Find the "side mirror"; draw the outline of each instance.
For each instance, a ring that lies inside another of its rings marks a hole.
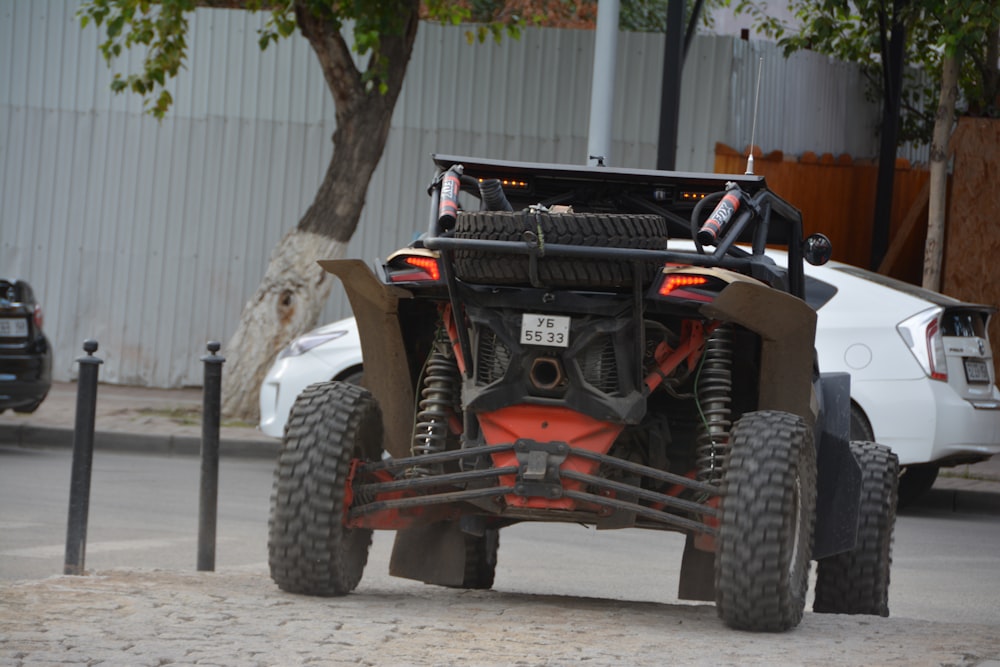
[[[814,233],[804,240],[802,248],[803,257],[810,265],[819,266],[826,264],[832,257],[832,244],[828,237],[820,233]]]

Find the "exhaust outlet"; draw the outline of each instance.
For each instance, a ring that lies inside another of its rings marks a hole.
[[[537,389],[549,391],[555,389],[565,382],[565,377],[561,363],[558,359],[549,357],[539,357],[534,360],[531,367],[529,376],[533,387]]]

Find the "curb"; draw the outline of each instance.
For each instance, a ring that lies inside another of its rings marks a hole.
[[[94,449],[103,451],[158,454],[163,455],[199,455],[201,451],[201,437],[147,434],[107,431],[96,431],[94,435]],[[0,441],[14,444],[21,447],[73,448],[74,433],[72,429],[36,426],[25,424],[18,425],[0,424]],[[222,437],[219,444],[219,456],[268,459],[275,459],[280,449],[280,442],[254,439],[228,438]]]

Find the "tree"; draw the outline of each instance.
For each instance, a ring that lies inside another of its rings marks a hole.
[[[334,152],[312,205],[272,251],[264,278],[242,312],[238,328],[224,349],[228,360],[223,387],[223,411],[227,416],[253,420],[257,412],[256,392],[276,354],[291,339],[315,325],[334,282],[316,264],[316,259],[341,257],[357,226],[364,203],[368,184],[386,144],[392,113],[404,79],[420,19],[476,23],[468,32],[470,40],[516,36],[524,24],[593,29],[597,0],[423,0],[369,0],[350,2],[317,0],[86,0],[79,13],[84,26],[92,22],[104,31],[100,48],[109,64],[131,47],[144,46],[147,50],[140,72],[114,74],[112,89],[116,92],[130,91],[145,97],[147,111],[159,119],[165,116],[173,101],[166,82],[179,74],[187,53],[186,39],[190,15],[199,7],[269,12],[268,22],[258,38],[261,48],[298,31],[309,42],[319,60],[327,86],[335,102],[337,128],[333,136]],[[667,0],[623,0],[632,17],[651,17]],[[362,69],[354,57],[368,57]]]
[[[88,0],[79,11],[84,27],[91,21],[105,30],[100,48],[109,63],[127,49],[140,44],[148,49],[140,72],[113,75],[112,90],[131,91],[144,96],[148,112],[161,119],[173,102],[166,81],[177,75],[185,59],[190,15],[200,6],[271,12],[265,28],[258,37],[261,48],[298,30],[316,54],[335,107],[334,152],[314,200],[295,227],[284,236],[273,251],[263,279],[243,311],[236,331],[225,348],[228,364],[224,375],[222,411],[227,416],[253,420],[257,413],[257,391],[275,354],[293,337],[315,326],[334,281],[315,264],[317,259],[342,257],[358,223],[370,179],[385,147],[393,111],[403,83],[421,16],[454,24],[473,17],[467,4],[440,0],[372,0],[342,3],[335,0],[294,0],[278,3],[256,0]],[[470,33],[470,37],[517,35],[523,21],[517,13],[500,6],[491,15],[477,14],[483,22]],[[355,56],[368,59],[363,67],[356,64]]]
[[[930,191],[927,234],[925,246],[922,286],[936,291],[940,290],[943,248],[944,244],[948,162],[950,158],[948,147],[953,128],[960,85],[967,105],[967,112],[996,115],[1000,112],[1000,70],[997,65],[1000,48],[1000,5],[972,0],[954,0],[938,6],[935,18],[945,29],[935,36],[941,52],[939,103],[935,114],[930,153]],[[966,72],[963,86],[963,68]]]
[[[946,146],[953,126],[955,109],[951,89],[965,101],[965,113],[997,116],[1000,77],[997,67],[1000,4],[991,0],[788,0],[800,26],[795,30],[769,17],[765,2],[758,0],[738,0],[735,10],[752,14],[759,32],[777,39],[787,53],[800,49],[811,49],[858,65],[870,82],[873,94],[884,100],[879,190],[875,213],[876,239],[873,243],[873,266],[877,266],[887,245],[892,176],[898,143],[910,142],[931,143],[931,199],[927,253],[925,257],[925,284],[938,287],[934,274],[939,273],[946,176]]]

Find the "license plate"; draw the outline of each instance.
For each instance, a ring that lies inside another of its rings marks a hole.
[[[567,347],[569,342],[569,331],[571,318],[567,316],[556,316],[543,314],[523,313],[522,320],[520,342],[522,344],[537,345],[555,347]]]
[[[990,380],[988,368],[986,363],[983,359],[968,358],[964,360],[964,364],[967,381],[970,383],[988,383]]]
[[[22,318],[14,319],[8,318],[0,319],[0,337],[5,337],[9,338],[16,337],[25,338],[28,334],[28,330],[27,321]]]

